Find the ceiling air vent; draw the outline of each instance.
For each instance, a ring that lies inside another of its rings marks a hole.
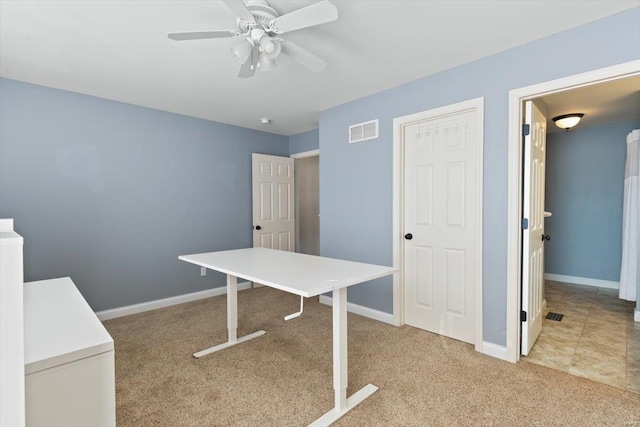
[[[378,119],[366,122],[353,125],[349,127],[349,143],[354,143],[372,139],[378,138]]]

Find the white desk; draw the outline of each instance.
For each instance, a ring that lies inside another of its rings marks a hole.
[[[348,382],[347,343],[347,287],[356,284],[392,274],[398,270],[390,267],[334,259],[262,248],[250,248],[235,250],[179,256],[181,260],[227,274],[227,308],[228,338],[227,342],[194,354],[197,358],[263,335],[266,331],[258,331],[237,339],[237,277],[241,278],[305,297],[312,297],[331,291],[333,295],[333,351],[335,407],[313,423],[312,426],[327,426],[334,422],[377,390],[376,386],[369,384],[348,398],[346,394]]]

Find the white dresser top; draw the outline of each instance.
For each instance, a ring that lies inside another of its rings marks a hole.
[[[109,351],[114,349],[113,340],[69,277],[24,283],[25,375],[83,358]]]
[[[13,224],[13,219],[6,219],[2,218],[4,219],[0,219],[0,246],[19,245],[23,245],[23,238],[18,234],[14,231]]]

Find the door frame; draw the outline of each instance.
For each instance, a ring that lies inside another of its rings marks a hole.
[[[522,136],[521,130],[524,118],[523,102],[548,95],[632,76],[640,75],[640,59],[616,65],[511,90],[509,94],[508,174],[507,213],[507,267],[506,360],[515,363],[520,359],[521,348],[520,335],[521,285],[522,265],[521,228],[522,206],[522,170],[523,152],[521,140]]]
[[[319,156],[320,154],[320,150],[318,149],[314,149],[316,150],[312,150],[293,154],[292,153],[289,157],[296,159],[300,159],[310,157]]]
[[[477,182],[476,193],[476,203],[478,207],[478,226],[476,231],[477,247],[476,265],[478,281],[476,285],[476,334],[475,347],[476,351],[482,352],[483,344],[482,316],[483,312],[482,295],[482,258],[483,204],[483,157],[484,135],[484,96],[465,101],[436,108],[400,117],[394,118],[393,123],[393,254],[393,267],[398,269],[398,273],[393,275],[393,324],[397,326],[404,326],[404,278],[402,266],[404,265],[403,233],[404,225],[404,147],[403,140],[405,127],[420,121],[437,118],[443,116],[475,110],[477,114],[477,129],[479,137],[479,146],[477,150],[477,169],[479,178]]]

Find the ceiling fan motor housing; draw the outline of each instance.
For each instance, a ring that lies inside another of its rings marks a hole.
[[[247,3],[247,8],[253,15],[258,26],[262,27],[266,30],[270,24],[268,23],[280,15],[270,6],[266,0],[248,0]]]
[[[259,61],[258,65],[262,62],[275,59],[280,53],[281,48],[279,42],[272,38],[277,35],[272,26],[272,21],[280,15],[270,6],[266,0],[248,0],[246,5],[248,9],[255,18],[255,23],[246,23],[243,21],[239,21],[239,26],[241,30],[245,30],[248,34],[247,40],[253,45],[258,47],[262,53],[267,55]],[[271,64],[272,68],[276,64]]]

